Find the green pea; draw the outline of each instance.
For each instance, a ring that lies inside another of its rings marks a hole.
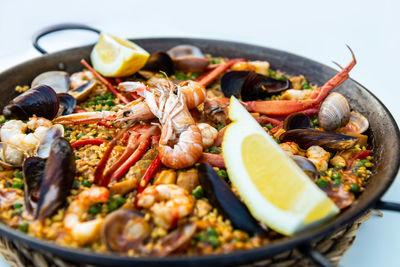
[[[220,177],[225,179],[228,178],[228,175],[226,171],[222,169],[221,170],[217,170],[219,171],[217,172]]]
[[[335,167],[334,165],[334,169],[337,170],[341,170],[345,169],[341,166],[336,165]]]
[[[221,63],[221,59],[217,58],[213,58],[215,59],[211,59],[211,63],[213,64],[217,64]]]
[[[362,167],[363,165],[364,164],[360,161],[356,161],[354,165],[356,167]]]
[[[199,73],[192,73],[192,79],[195,79],[199,77]]]
[[[20,223],[18,227],[19,230],[23,232],[27,233],[29,229],[29,225],[28,222],[24,221],[25,222]]]
[[[23,204],[21,203],[14,203],[12,206],[13,209],[19,209],[23,207]]]
[[[91,102],[93,101],[89,102],[86,104],[87,107],[96,105],[95,102]]]
[[[277,76],[277,80],[284,81],[285,82],[287,80],[286,77],[282,76],[278,77]]]
[[[224,125],[221,125],[217,127],[218,132],[219,131],[225,127]]]
[[[315,119],[311,121],[311,122],[313,126],[318,126],[319,124],[318,118]]]
[[[192,195],[195,196],[196,199],[198,199],[202,198],[204,194],[203,189],[200,185],[198,186],[192,191]]]
[[[206,230],[206,234],[209,236],[218,236],[217,233],[213,227],[208,227]]]
[[[266,101],[270,101],[271,99],[271,97],[265,97],[264,100]]]
[[[99,204],[96,204],[92,205],[89,209],[89,213],[93,214],[97,214],[101,212],[101,205]]]
[[[220,246],[221,244],[217,236],[209,236],[207,241],[215,248]]]
[[[5,121],[7,120],[3,117],[1,117],[0,120],[0,124],[7,122]]]
[[[81,183],[82,183],[83,186],[87,187],[91,187],[92,183],[90,183],[87,179],[83,179]]]
[[[356,184],[352,183],[354,184],[350,184],[350,191],[354,194],[358,194],[360,191],[360,187]]]
[[[280,144],[280,140],[278,138],[274,138],[275,142],[278,144]]]
[[[21,181],[14,181],[11,186],[13,188],[17,188],[22,189],[24,185],[25,184]]]
[[[270,76],[272,78],[276,78],[276,72],[270,69],[268,71],[268,76]]]
[[[122,197],[118,197],[114,200],[117,202],[118,206],[121,206],[125,204],[126,203],[126,199]]]
[[[365,167],[365,164],[370,162],[370,161],[366,159],[362,159],[361,162]]]
[[[332,174],[332,178],[335,179],[341,179],[342,178],[342,174],[337,172],[336,172]]]
[[[9,188],[13,185],[11,183],[7,182],[6,181],[5,187],[7,188]]]
[[[310,89],[310,87],[308,83],[306,82],[302,82],[301,86],[302,84],[302,89]]]
[[[94,101],[98,101],[103,99],[102,98],[99,94],[99,96],[96,96],[94,99]]]
[[[80,182],[76,180],[74,180],[73,183],[72,188],[74,189],[78,189],[80,185]]]
[[[276,127],[272,126],[274,125],[268,124],[266,126],[268,130],[271,130]]]
[[[111,212],[119,208],[119,206],[117,202],[118,201],[112,200],[114,201],[110,201],[108,205],[108,208],[110,212]]]
[[[201,233],[197,235],[196,235],[195,239],[199,242],[205,242],[207,239],[207,237],[205,233]]]
[[[108,107],[104,109],[104,110],[108,111],[112,109],[112,107]]]
[[[221,153],[220,149],[219,149],[215,146],[211,146],[209,149],[209,153],[216,154],[220,154]]]
[[[342,183],[341,179],[334,179],[333,184],[336,186],[340,185]]]
[[[19,179],[23,179],[23,173],[22,172],[18,172],[14,174],[14,177]]]
[[[318,186],[324,188],[322,187],[327,187],[329,183],[326,179],[322,178],[320,178],[319,180],[318,178],[317,184]]]
[[[79,139],[84,136],[86,135],[84,133],[80,133],[75,137],[78,139]]]

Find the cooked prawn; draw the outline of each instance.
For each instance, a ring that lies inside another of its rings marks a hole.
[[[260,74],[264,75],[268,75],[268,71],[270,66],[270,63],[266,61],[246,61],[242,62],[238,62],[234,64],[231,68],[232,70],[239,71],[253,71]]]
[[[308,148],[306,154],[307,158],[314,163],[318,171],[323,171],[327,170],[328,166],[328,162],[330,158],[330,153],[324,150],[322,147],[318,146],[312,146]]]
[[[201,132],[203,145],[203,148],[207,148],[212,146],[214,143],[214,142],[218,135],[218,130],[206,123],[196,123],[197,126]]]
[[[314,90],[309,89],[299,90],[293,89],[289,89],[284,92],[281,97],[282,100],[302,100],[306,99],[310,97],[313,91]]]
[[[65,230],[69,233],[74,240],[81,245],[83,245],[92,242],[99,236],[99,232],[101,228],[104,218],[99,218],[89,221],[85,222],[81,222],[81,216],[89,209],[91,205],[98,203],[103,203],[107,201],[109,197],[109,190],[104,187],[93,187],[81,192],[76,199],[71,202],[67,210],[63,221]]]
[[[193,211],[194,203],[193,199],[185,189],[173,184],[163,184],[159,185],[148,186],[138,197],[138,206],[144,208],[150,208],[155,225],[169,229],[175,227],[179,219],[189,215]]]
[[[300,149],[298,145],[294,142],[284,142],[286,143],[281,143],[279,144],[281,148],[291,156],[293,155],[297,155],[298,154]]]

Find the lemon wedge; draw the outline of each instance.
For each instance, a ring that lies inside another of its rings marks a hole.
[[[274,230],[285,235],[292,235],[307,228],[321,223],[340,212],[336,206],[310,179],[280,147],[274,140],[252,117],[236,98],[231,97],[229,116],[232,122],[226,129],[222,145],[224,159],[230,179],[253,216]]]
[[[98,41],[91,53],[91,61],[94,68],[96,70],[103,75],[107,77],[119,77],[131,75],[141,69],[146,63],[149,57],[149,53],[139,46],[131,41],[119,38],[106,33],[101,33]]]

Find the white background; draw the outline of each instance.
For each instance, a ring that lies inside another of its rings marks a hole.
[[[231,40],[266,46],[292,52],[332,66],[332,59],[345,66],[351,59],[345,44],[352,46],[357,58],[358,63],[351,73],[352,77],[373,92],[389,109],[398,122],[400,117],[399,88],[398,84],[400,55],[400,37],[399,33],[400,19],[398,13],[400,6],[397,1],[306,1],[218,1],[214,0],[190,1],[124,1],[120,0],[94,1],[71,0],[67,1],[10,1],[0,0],[0,71],[40,54],[31,47],[31,36],[38,30],[49,25],[65,22],[78,22],[87,24],[122,37],[143,37],[166,36],[198,37]],[[399,214],[385,212],[384,218],[373,217],[361,227],[354,245],[345,255],[340,266],[399,266],[400,241]],[[43,45],[50,51],[86,44],[96,40],[96,35],[83,32],[63,32],[49,37]],[[398,179],[383,199],[400,202],[400,179]],[[8,266],[1,261],[0,266]]]

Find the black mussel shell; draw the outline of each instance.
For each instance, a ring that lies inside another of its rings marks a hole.
[[[75,98],[71,95],[67,93],[59,93],[61,94],[57,94],[57,95],[60,105],[58,113],[60,115],[67,115],[72,114],[76,106],[77,102]]]
[[[168,75],[172,75],[175,73],[174,64],[171,58],[167,53],[163,52],[156,52],[150,56],[146,64],[142,69],[142,70],[146,70],[150,71],[157,72],[161,71],[166,73]]]
[[[303,129],[312,128],[311,121],[309,117],[305,114],[300,112],[298,113],[294,113],[290,115],[287,117],[286,118],[283,123],[283,127],[286,131],[296,129]]]
[[[144,240],[150,235],[150,227],[147,222],[144,218],[144,214],[138,211],[129,209],[119,209],[107,215],[102,225],[101,232],[101,237],[103,241],[111,251],[125,252],[129,250],[137,250],[141,248],[144,244]],[[134,228],[134,235],[128,235],[132,232],[125,228],[130,228],[130,227]]]
[[[294,142],[298,144],[302,149],[307,149],[311,146],[315,145],[320,146],[328,150],[341,150],[348,149],[357,144],[358,138],[352,136],[335,133],[331,132],[321,131],[314,129],[293,129],[281,134],[279,138],[280,142]]]
[[[42,180],[45,168],[46,160],[39,157],[30,157],[25,160],[23,166],[24,187],[25,201],[26,206],[27,210],[30,214],[35,214],[39,197],[39,193]]]
[[[239,200],[231,190],[229,186],[217,173],[212,166],[206,163],[201,163],[199,166],[199,181],[204,190],[206,196],[213,205],[215,205],[224,216],[229,219],[234,227],[242,230],[250,234],[264,234],[265,230],[260,225],[253,217],[246,206]]]
[[[72,147],[68,141],[62,137],[60,137],[54,141],[51,147],[49,157],[46,162],[42,183],[40,189],[38,205],[35,219],[41,220],[51,215],[60,207],[64,204],[71,188],[74,180],[76,166]]]
[[[3,110],[3,114],[8,117],[14,117],[21,120],[26,120],[35,115],[39,117],[43,117],[52,120],[57,116],[59,108],[59,101],[56,92],[50,87],[46,85],[40,85],[30,89],[13,99],[9,104],[5,106]]]
[[[315,180],[317,180],[319,176],[319,173],[316,167],[313,162],[312,162],[308,159],[302,156],[297,155],[293,155],[291,158],[295,161],[298,166],[312,179]]]
[[[270,77],[253,72],[241,71],[232,71],[225,74],[224,75],[221,80],[221,88],[223,92],[226,97],[230,97],[232,95],[236,96],[240,96],[243,101],[249,101],[262,99],[281,92],[290,88],[290,82],[287,78],[283,77],[283,79],[274,79]]]

